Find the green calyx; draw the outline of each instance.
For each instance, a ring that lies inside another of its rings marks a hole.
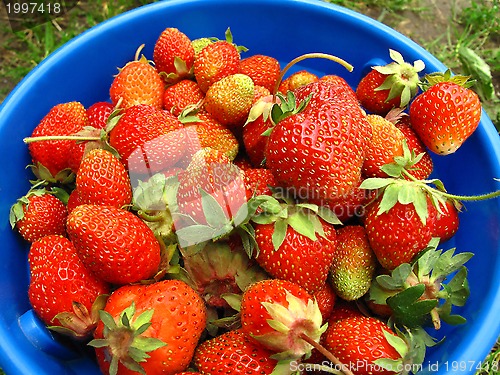
[[[463,306],[468,298],[470,293],[467,278],[467,269],[464,265],[474,254],[467,252],[455,254],[455,248],[445,251],[437,250],[439,238],[433,238],[427,247],[413,264],[405,263],[394,269],[390,275],[380,275],[375,278],[370,289],[369,296],[375,303],[387,305],[392,309],[392,319],[396,324],[408,327],[417,327],[431,322],[435,329],[440,329],[441,321],[455,325],[464,323],[465,319],[459,315],[453,315],[451,311],[453,306]],[[445,284],[444,281],[453,274],[452,278]]]
[[[99,310],[99,316],[104,325],[103,339],[94,339],[87,344],[95,348],[106,348],[109,352],[111,359],[109,371],[109,375],[116,375],[118,372],[118,364],[120,363],[130,370],[143,374],[147,374],[141,364],[151,357],[148,353],[166,345],[164,342],[156,338],[144,336],[143,333],[151,326],[151,319],[154,313],[153,309],[145,311],[135,318],[135,303],[133,303],[121,313],[117,321],[107,312],[103,310]]]
[[[439,83],[444,82],[451,82],[456,84],[465,88],[470,88],[475,84],[475,80],[470,80],[471,76],[459,75],[452,75],[451,69],[447,69],[444,73],[440,72],[431,73],[424,76],[419,83],[420,88],[424,91],[427,91],[431,87]]]
[[[404,107],[408,105],[411,100],[416,94],[418,90],[420,81],[419,73],[426,67],[422,60],[416,60],[412,65],[404,61],[403,56],[397,51],[390,49],[389,52],[393,62],[383,66],[374,66],[373,69],[387,76],[387,77],[381,85],[374,90],[377,91],[389,90],[389,93],[386,102],[398,97],[402,98],[401,99],[399,107]]]
[[[463,201],[478,201],[495,198],[500,196],[500,190],[484,194],[472,196],[458,195],[452,194],[447,191],[442,181],[438,179],[423,180],[419,180],[412,176],[410,171],[415,165],[422,158],[423,154],[416,155],[413,151],[410,151],[406,143],[407,142],[403,142],[403,156],[398,156],[394,158],[394,162],[382,166],[381,170],[386,173],[389,177],[385,178],[368,178],[361,183],[360,188],[371,190],[378,190],[382,197],[379,206],[378,214],[388,212],[396,203],[413,205],[422,223],[425,225],[429,214],[428,209],[427,199],[429,199],[438,212],[442,214],[447,210],[446,205],[446,201],[451,201],[457,208],[461,207]]]

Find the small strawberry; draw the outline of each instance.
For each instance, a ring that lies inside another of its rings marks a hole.
[[[204,94],[201,90],[196,82],[188,79],[184,79],[170,86],[165,89],[163,97],[163,108],[178,117],[183,112],[186,107],[198,104],[204,98]]]
[[[221,372],[228,375],[241,375],[243,370],[246,375],[270,375],[274,370],[278,362],[277,360],[271,358],[272,352],[255,343],[252,338],[240,329],[236,330],[230,331],[208,340],[199,345],[196,350],[194,356],[194,364],[199,371],[204,374],[215,374]]]
[[[419,74],[425,67],[424,63],[420,60],[415,61],[412,65],[404,61],[403,56],[398,52],[391,49],[389,51],[392,62],[383,66],[374,66],[360,81],[356,89],[357,96],[361,104],[367,111],[383,116],[389,112],[392,108],[402,108],[407,106],[413,97],[417,94],[419,81]]]
[[[336,356],[347,368],[355,370],[355,374],[360,375],[383,375],[396,374],[396,371],[386,370],[384,364],[386,360],[402,362],[401,351],[408,350],[405,344],[391,329],[387,324],[373,317],[353,316],[339,320],[328,326],[328,328],[325,333],[324,346]],[[392,346],[397,339],[398,349]]]
[[[188,151],[183,157],[189,162],[194,154],[201,149],[208,147],[219,151],[232,161],[239,152],[239,145],[238,141],[232,132],[215,119],[215,118],[206,111],[202,110],[195,114],[196,120],[188,123],[187,119],[180,119],[184,123],[188,146]]]
[[[76,188],[79,195],[79,203],[84,204],[107,205],[118,207],[123,207],[131,204],[132,194],[132,190],[129,176],[124,166],[119,159],[114,156],[111,152],[103,149],[93,149],[86,155],[82,161],[76,177]]]
[[[47,180],[51,177],[55,177],[64,170],[69,170],[69,159],[71,147],[76,144],[76,140],[42,140],[48,136],[63,136],[72,135],[84,129],[89,123],[86,111],[82,104],[78,102],[69,102],[56,105],[49,111],[35,128],[30,137],[24,140],[29,143],[29,150],[34,166],[34,171],[38,178]]]
[[[248,76],[252,79],[255,85],[262,86],[272,92],[274,91],[276,83],[279,78],[281,71],[279,61],[273,57],[259,54],[248,57],[240,61],[239,72]]]
[[[293,91],[302,86],[304,86],[310,83],[315,82],[320,78],[318,76],[306,70],[301,70],[291,74],[290,76],[285,79],[280,83],[278,91],[284,94],[288,91]]]
[[[182,124],[179,119],[169,112],[149,105],[138,105],[127,108],[109,133],[109,143],[119,154],[122,161],[131,172],[144,173],[154,173],[174,165],[184,154],[186,147],[184,143],[185,137]]]
[[[461,204],[456,202],[452,200],[447,200],[444,207],[442,208],[442,212],[438,212],[436,221],[434,229],[433,237],[436,237],[440,239],[441,243],[447,241],[453,237],[458,230],[460,221],[459,216]]]
[[[271,95],[271,92],[266,88],[262,86],[254,84],[254,95],[252,105],[256,103],[259,99]]]
[[[223,125],[229,128],[236,128],[241,127],[247,118],[253,102],[254,94],[254,84],[251,78],[243,74],[238,73],[230,75],[224,77],[212,84],[206,92],[204,107],[208,113]]]
[[[440,155],[447,155],[455,152],[476,129],[480,121],[481,115],[481,103],[477,94],[469,88],[468,77],[458,76],[451,77],[451,73],[448,71],[443,74],[426,75],[425,91],[416,97],[411,104],[409,113],[413,128],[423,142],[431,151]]]
[[[367,234],[364,227],[357,225],[340,227],[337,231],[337,245],[330,270],[329,281],[337,295],[343,299],[349,301],[357,300],[367,293],[370,287],[377,263],[376,258],[370,246]]]
[[[236,46],[230,42],[221,40],[209,44],[198,53],[194,62],[194,72],[196,80],[203,92],[207,92],[210,86],[222,78],[226,76],[238,73],[240,61],[240,55]]]
[[[371,126],[372,130],[372,136],[368,145],[365,159],[363,165],[363,172],[366,177],[387,177],[387,174],[380,170],[380,166],[393,162],[395,157],[403,156],[403,142],[405,138],[403,133],[390,121],[378,115],[373,114],[365,116]]]
[[[206,311],[203,301],[197,293],[185,283],[177,280],[164,280],[148,285],[127,285],[116,289],[109,297],[104,310],[100,311],[101,320],[94,333],[94,339],[88,344],[94,347],[100,368],[103,373],[112,375],[153,374],[164,374],[173,375],[187,370],[199,340],[206,325]]]
[[[67,238],[57,235],[48,235],[32,243],[28,256],[31,277],[28,292],[29,300],[35,311],[45,324],[49,325],[56,331],[82,339],[92,334],[97,324],[98,317],[97,312],[103,301],[99,296],[109,293],[109,286],[95,277],[84,265],[80,259],[74,246]]]
[[[243,295],[241,302],[241,316],[242,330],[267,349],[277,353],[273,358],[296,360],[305,355],[310,354],[312,347],[308,341],[319,342],[320,337],[326,331],[326,325],[322,325],[322,315],[316,302],[309,293],[293,282],[275,279],[257,282],[249,286]],[[311,340],[305,341],[306,336]]]
[[[190,40],[188,36],[176,28],[169,27],[163,30],[155,43],[153,54],[153,58],[157,71],[164,75],[166,82],[176,82],[192,74],[195,52]]]
[[[114,109],[113,103],[106,102],[100,101],[102,102],[96,102],[86,109],[88,118],[89,126],[99,129],[102,129],[106,127],[108,120]]]
[[[65,225],[68,212],[63,202],[55,196],[44,189],[31,189],[26,195],[21,198],[11,207],[9,218],[12,228],[16,228],[21,235],[26,241],[33,242],[47,235],[66,235],[66,230]]]
[[[80,198],[77,190],[75,189],[73,189],[69,195],[66,207],[69,214],[74,208],[75,208],[81,204]]]
[[[246,190],[247,200],[254,196],[263,195],[272,195],[272,190],[271,192],[270,187],[274,187],[277,185],[274,176],[270,170],[261,168],[249,168],[243,171],[244,179]]]
[[[323,324],[327,322],[334,309],[337,300],[337,296],[335,292],[329,283],[325,283],[324,286],[313,294],[313,298],[315,298],[321,313],[323,320]]]
[[[140,281],[152,277],[157,272],[160,261],[160,246],[151,229],[139,218],[129,211],[111,206],[101,206],[84,204],[74,208],[68,216],[67,223],[68,236],[76,248],[80,257],[86,266],[94,272],[97,277],[110,283],[121,285]]]
[[[164,82],[158,72],[144,56],[138,58],[141,48],[139,48],[136,55],[136,59],[127,63],[114,78],[109,90],[110,98],[115,107],[120,101],[120,107],[124,109],[141,104],[150,105],[156,108],[162,108],[162,101],[164,89]]]

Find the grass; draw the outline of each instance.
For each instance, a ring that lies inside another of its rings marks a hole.
[[[420,44],[456,73],[471,75],[477,82],[475,89],[481,97],[485,111],[500,130],[500,101],[495,92],[500,90],[500,0],[477,0],[467,1],[451,0],[444,2],[437,0],[330,0],[328,1],[368,15],[402,32]],[[89,28],[107,19],[131,9],[157,0],[112,0],[79,2],[65,16],[23,31],[12,32],[7,22],[2,22],[0,28],[0,103],[5,98],[15,84],[19,82],[24,76],[53,51],[68,41]],[[498,344],[484,362],[484,367],[476,375],[499,374],[500,350]],[[437,23],[442,27],[429,34],[418,34],[419,30],[431,29]],[[448,15],[443,17],[441,10],[435,5],[439,3],[449,6]],[[0,16],[4,20],[6,14],[1,12]]]

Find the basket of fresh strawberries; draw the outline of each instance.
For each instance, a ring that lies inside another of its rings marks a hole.
[[[386,375],[395,374],[474,374],[499,334],[500,253],[499,216],[500,141],[467,77],[454,74],[417,44],[377,22],[353,12],[318,1],[213,1],[164,1],[123,14],[76,38],[44,61],[9,96],[0,109],[0,140],[6,159],[2,165],[2,237],[5,256],[1,266],[0,365],[9,374],[304,374]]]

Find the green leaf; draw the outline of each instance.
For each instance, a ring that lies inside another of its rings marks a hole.
[[[391,277],[393,281],[398,287],[402,287],[405,285],[408,278],[412,272],[412,267],[411,265],[407,263],[403,263],[394,269],[391,273]]]
[[[215,233],[215,229],[206,225],[196,224],[176,229],[176,234],[178,238],[181,247],[185,247],[191,245],[197,244],[214,238]]]
[[[394,184],[387,186],[384,192],[379,204],[378,215],[388,212],[389,210],[393,208],[398,201],[399,190],[399,186],[397,184]]]
[[[229,222],[229,219],[221,206],[214,197],[203,189],[199,188],[200,191],[202,202],[203,211],[207,222],[211,227],[216,228],[220,227]]]
[[[387,304],[392,308],[394,320],[398,323],[411,327],[419,326],[423,324],[428,317],[429,313],[437,306],[438,302],[437,300],[418,300],[423,294],[425,290],[425,284],[417,284],[387,299]]]
[[[416,198],[415,197],[418,192],[416,191],[421,191],[421,189],[412,184],[401,184],[400,187],[398,194],[398,202],[404,205],[408,204],[413,203]]]
[[[152,337],[147,337],[139,336],[134,338],[133,345],[136,348],[145,352],[148,352],[153,351],[162,347],[168,345],[159,339]]]
[[[401,357],[405,357],[408,352],[408,347],[405,341],[401,338],[397,336],[392,334],[385,330],[383,330],[383,333],[385,338],[388,342],[398,353]]]
[[[283,219],[278,219],[274,224],[274,230],[272,236],[273,249],[277,250],[280,248],[284,241],[286,236],[288,225],[287,220]]]
[[[374,364],[386,370],[394,372],[398,372],[401,367],[402,363],[401,359],[395,360],[387,358],[381,358],[373,361]]]
[[[433,279],[446,276],[456,271],[462,267],[467,261],[471,259],[474,254],[469,252],[464,252],[454,255],[454,249],[450,249],[442,254],[439,258],[434,266],[433,275],[432,273]]]
[[[467,277],[468,272],[466,267],[462,266],[461,268],[449,282],[443,286],[448,294],[448,299],[452,305],[459,306],[464,306],[470,295],[470,291],[468,282]]]
[[[492,75],[490,67],[475,51],[468,47],[461,45],[458,50],[458,56],[467,74],[473,76],[479,84],[474,87],[482,99],[486,101],[493,100],[496,98]]]
[[[116,323],[113,317],[107,312],[103,310],[100,310],[99,313],[100,320],[102,321],[105,327],[111,330],[116,329],[117,327]]]
[[[419,189],[414,192],[416,193],[415,194],[413,204],[414,207],[416,212],[420,219],[424,226],[425,224],[426,226],[428,216],[428,212],[427,195],[423,190]]]
[[[337,225],[341,225],[343,224],[338,218],[334,212],[334,211],[325,206],[319,206],[317,215],[322,219],[328,223],[330,224]]]
[[[300,234],[307,237],[313,241],[316,241],[317,239],[313,224],[309,218],[308,214],[302,211],[297,211],[291,214],[288,218],[288,224],[296,231]]]
[[[376,177],[372,178],[368,178],[363,181],[362,182],[359,187],[359,188],[363,189],[374,190],[381,188],[383,188],[395,182],[395,180],[391,178],[381,178]]]

